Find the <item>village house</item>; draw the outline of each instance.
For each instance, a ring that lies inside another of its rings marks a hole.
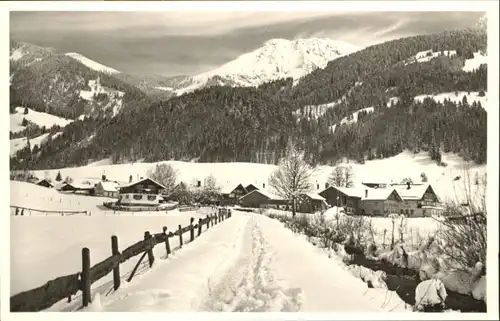
[[[221,192],[222,200],[222,204],[227,206],[236,205],[241,197],[247,194],[248,194],[248,192],[245,187],[241,184],[239,184],[235,187],[225,187]]]
[[[400,206],[399,213],[411,217],[418,217],[438,215],[442,212],[442,207],[440,207],[440,202],[439,198],[430,184],[412,184],[408,183],[406,184],[392,184],[391,187],[396,189],[404,202]]]
[[[100,196],[114,198],[118,198],[119,196],[119,185],[117,182],[107,181],[101,181],[95,185],[95,195]]]
[[[377,216],[382,216],[386,217],[390,214],[394,214],[399,212],[399,208],[404,202],[402,198],[394,188],[370,188],[366,185],[364,189],[364,194],[362,198],[360,204],[360,215]]]
[[[344,208],[347,214],[360,214],[359,210],[362,197],[362,191],[357,188],[349,188],[332,186],[329,186],[318,194],[325,199],[326,203],[333,207],[333,206],[342,207]]]
[[[43,179],[39,180],[36,184],[36,185],[45,187],[49,188],[53,188],[54,187],[53,184],[46,179]]]
[[[247,192],[248,193],[249,193],[255,190],[258,190],[259,188],[252,184],[250,184],[246,186],[245,189]]]
[[[91,184],[93,183],[89,181],[84,181],[80,182],[78,181],[75,181],[71,182],[66,182],[61,185],[58,189],[60,192],[68,192],[76,194],[93,195],[95,194],[95,184]]]
[[[274,195],[266,191],[261,190],[257,189],[247,194],[242,196],[239,200],[239,204],[244,207],[255,208],[274,208],[279,209],[284,208],[290,205],[290,201],[284,199],[280,197]]]
[[[301,213],[313,213],[325,211],[328,206],[327,201],[323,197],[318,194],[314,193],[305,193],[300,195],[298,199],[297,206],[297,211]]]
[[[120,205],[135,206],[158,206],[162,197],[160,194],[161,191],[165,189],[165,186],[150,178],[142,178],[137,181],[129,183],[125,185],[120,186],[119,191],[119,198],[118,202]]]

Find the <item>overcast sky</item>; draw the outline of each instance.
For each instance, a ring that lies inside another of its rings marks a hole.
[[[71,12],[10,12],[10,33],[13,40],[29,42],[42,46],[52,47],[61,52],[78,52],[92,59],[121,71],[141,74],[188,75],[204,72],[221,65],[244,53],[258,48],[266,41],[272,38],[294,39],[312,37],[322,37],[346,41],[361,47],[392,39],[418,34],[425,34],[439,32],[445,30],[472,26],[484,14],[480,12],[357,12],[222,12],[218,13],[198,12]]]

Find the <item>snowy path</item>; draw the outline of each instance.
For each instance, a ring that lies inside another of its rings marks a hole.
[[[264,216],[234,211],[233,217],[211,229],[166,260],[157,260],[151,271],[137,277],[130,283],[123,282],[122,288],[107,296],[95,297],[87,311],[165,311],[286,312],[304,311],[315,312],[369,312],[384,311],[380,300],[367,293],[369,288],[360,280],[355,278],[337,263],[305,240],[284,227],[277,221]]]

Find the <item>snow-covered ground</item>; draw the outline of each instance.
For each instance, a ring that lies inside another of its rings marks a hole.
[[[88,58],[78,53],[66,53],[66,55],[80,62],[91,69],[111,74],[115,74],[120,72],[116,70],[107,66],[103,65]]]
[[[141,215],[101,215],[79,216],[11,216],[10,230],[11,234],[11,287],[11,295],[40,286],[57,277],[74,273],[81,270],[81,251],[83,247],[89,247],[91,255],[91,266],[110,256],[111,252],[111,235],[117,235],[121,250],[143,239],[145,230],[153,234],[161,232],[164,225],[169,229],[177,229],[179,224],[183,226],[188,225],[191,217],[197,218],[206,216],[207,211],[191,212],[172,211],[167,214],[163,212],[154,212]],[[130,273],[139,257],[135,257],[121,265],[121,271],[122,275]],[[113,277],[108,276],[96,283],[93,287],[98,287],[108,283]],[[155,250],[157,258],[165,255],[165,247],[158,246]],[[178,238],[171,238],[171,248],[178,246]],[[91,199],[81,195],[82,203],[84,199]]]
[[[356,278],[336,259],[331,259],[324,252],[284,227],[281,223],[264,216],[234,211],[233,217],[212,228],[165,260],[157,260],[151,269],[134,278],[130,283],[122,282],[122,287],[115,292],[105,295],[109,287],[93,290],[93,301],[85,311],[125,311],[157,312],[164,311],[193,311],[248,312],[252,311],[273,312],[374,312],[392,311],[399,312],[409,311],[397,294],[386,290],[368,288],[364,282]],[[72,311],[79,307],[81,298],[69,304],[64,300],[52,307],[51,311]]]
[[[474,58],[466,60],[463,69],[464,71],[469,72],[473,71],[477,69],[483,64],[487,64],[488,60],[488,59],[487,55],[483,55],[481,52],[478,52],[474,53]]]
[[[480,101],[482,107],[487,111],[487,105],[488,101],[487,96],[487,91],[484,96],[480,96],[478,92],[465,92],[461,91],[459,92],[452,92],[442,93],[435,95],[420,95],[415,97],[414,99],[420,102],[427,98],[427,97],[431,98],[437,102],[442,103],[446,100],[449,100],[455,103],[462,102],[464,96],[466,96],[467,101],[470,106],[474,101],[479,103]]]
[[[61,127],[64,127],[73,121],[71,120],[56,116],[46,113],[42,112],[38,112],[28,108],[28,114],[24,114],[25,107],[15,107],[15,114],[10,114],[10,130],[14,133],[24,130],[26,127],[21,125],[24,117],[26,120],[36,124],[41,127],[45,126],[47,128],[57,125]]]
[[[20,150],[26,147],[28,143],[28,139],[26,137],[22,137],[22,138],[11,139],[10,142],[10,155],[13,156]],[[39,148],[47,139],[50,134],[51,133],[46,133],[31,139],[30,140],[30,145],[32,151],[34,147],[37,144]]]
[[[354,173],[354,179],[355,185],[359,185],[363,182],[391,182],[398,183],[404,178],[411,178],[413,182],[421,182],[420,173],[425,173],[436,192],[443,201],[456,199],[463,189],[465,171],[470,169],[470,174],[473,178],[476,172],[480,176],[485,174],[487,165],[477,165],[471,162],[466,162],[457,155],[449,153],[442,153],[442,161],[448,165],[445,167],[439,166],[432,160],[426,152],[415,154],[409,151],[405,151],[391,158],[371,160],[367,161],[363,164],[344,162],[338,165],[351,165]],[[274,165],[250,163],[201,163],[174,161],[168,161],[159,163],[170,163],[178,173],[178,180],[191,184],[199,180],[203,184],[206,177],[213,175],[220,187],[225,188],[232,186],[236,187],[239,183],[246,184],[251,183],[260,188],[264,186],[268,187],[268,179],[270,174],[278,168]],[[131,174],[134,179],[146,176],[149,170],[153,170],[157,163],[135,163],[108,165],[110,161],[102,160],[96,165],[60,169],[62,177],[100,179],[104,173],[110,181],[128,181]],[[333,169],[333,166],[318,166],[312,177],[311,182],[317,192],[322,191]],[[44,177],[46,173],[50,178],[55,179],[59,169],[35,171],[32,173],[38,177]],[[462,178],[458,180],[453,179],[458,176]],[[318,190],[315,186],[320,185]]]
[[[431,51],[433,50],[425,50],[427,51],[422,51],[417,53],[414,57],[410,58],[405,64],[406,65],[413,63],[419,63],[428,62],[430,61],[434,58],[441,56],[441,55],[451,57],[456,56],[456,50],[447,50],[436,52]]]

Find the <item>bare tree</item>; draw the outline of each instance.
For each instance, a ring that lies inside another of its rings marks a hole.
[[[340,165],[333,170],[328,179],[329,186],[330,185],[338,187],[343,187],[344,185],[344,176],[343,169]]]
[[[169,164],[163,163],[165,164],[157,164],[154,170],[149,170],[147,174],[150,178],[160,183],[165,186],[164,194],[168,195],[171,193],[175,186],[177,178],[177,171]]]
[[[333,170],[328,179],[329,184],[334,186],[341,187],[353,187],[354,185],[354,174],[353,170],[351,166],[338,166]]]
[[[352,167],[352,166],[348,165],[350,166],[346,166],[343,168],[344,180],[344,186],[347,188],[353,187],[354,185],[354,173]]]
[[[297,200],[302,193],[306,193],[312,190],[311,177],[314,171],[314,169],[305,161],[303,152],[299,151],[295,145],[291,144],[288,148],[286,156],[281,159],[277,170],[272,173],[269,179],[269,184],[276,194],[279,196],[292,201],[292,216],[295,217],[296,213]]]
[[[202,187],[198,192],[198,200],[202,203],[211,203],[217,200],[219,196],[220,192],[220,188],[217,184],[216,178],[211,174],[205,178],[204,183]]]
[[[463,186],[455,189],[455,201],[451,201],[446,204],[446,210],[445,215],[459,219],[455,222],[447,221],[443,222],[444,226],[439,233],[441,238],[445,244],[442,248],[443,252],[450,258],[464,268],[471,267],[480,262],[486,265],[487,235],[487,214],[486,199],[487,179],[486,172],[483,176],[477,177],[479,185],[476,185],[469,168],[465,165],[464,170],[464,175]]]

